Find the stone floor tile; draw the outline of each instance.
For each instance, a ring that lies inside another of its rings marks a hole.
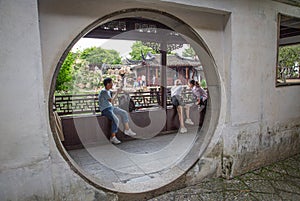
[[[282,191],[280,191],[280,197],[281,197],[283,201],[299,201],[300,199],[300,194],[291,193]]]
[[[229,191],[245,191],[249,190],[248,186],[242,181],[237,179],[232,179],[230,180],[225,180],[223,181],[224,185],[224,190]]]
[[[285,164],[289,165],[291,167],[295,168],[300,169],[300,158],[294,157],[286,159]]]
[[[205,201],[223,201],[224,199],[224,197],[223,192],[215,192],[213,193],[205,193],[199,194],[200,198]]]
[[[227,201],[235,201],[233,200],[240,201],[256,201],[256,198],[252,196],[250,192],[248,191],[250,190],[241,190],[239,191],[228,191],[224,192],[224,199],[222,200]]]
[[[300,178],[300,170],[297,168],[287,168],[286,170],[288,175],[292,177],[296,177]]]
[[[145,172],[147,174],[152,173],[154,169],[155,171],[156,169],[155,173],[157,170],[159,166],[161,170],[164,168],[160,161],[156,160],[158,161],[154,161],[142,163],[137,164],[138,167],[144,171],[142,172]]]
[[[283,164],[279,164],[275,163],[269,166],[265,167],[265,169],[275,172],[280,173],[283,175],[287,174],[287,172],[283,166]]]
[[[260,201],[282,201],[282,199],[278,194],[270,193],[265,193],[253,192],[252,191],[251,196],[256,199],[253,200]]]
[[[221,178],[209,178],[205,179],[200,183],[196,185],[187,187],[152,199],[151,201],[175,200],[173,195],[178,195],[178,200],[196,200],[199,198],[193,195],[199,195],[200,200],[209,201],[213,200],[214,201],[230,201],[234,200],[241,201],[290,201],[300,201],[300,178],[295,171],[299,167],[294,167],[298,161],[300,161],[300,154],[284,161],[280,161],[269,166],[265,167],[259,169],[234,178],[230,180],[226,180]],[[291,172],[291,175],[287,174]]]
[[[185,194],[178,194],[180,193],[174,195],[174,201],[201,201],[203,200],[200,195],[196,194],[189,194],[191,193]]]
[[[271,184],[270,181],[266,180],[255,180],[254,182],[248,181],[245,182],[248,187],[249,185],[249,189],[253,192],[266,193],[275,193],[275,190]]]
[[[294,186],[298,188],[299,190],[300,188],[300,178],[292,177],[293,178],[288,178],[287,181],[289,184]]]
[[[149,201],[174,201],[175,193],[176,192],[170,192],[170,193],[159,196],[148,200]]]
[[[91,173],[89,174],[93,174],[97,172],[105,170],[105,168],[99,163],[95,163],[91,164],[85,164],[80,167],[85,171]]]
[[[300,154],[278,162],[271,165],[252,171],[229,180],[221,178],[210,178],[204,179],[201,183],[178,190],[164,194],[155,198],[150,199],[150,201],[211,201],[209,200],[218,201],[230,201],[234,200],[241,201],[281,201],[283,200],[296,201],[300,200]],[[183,174],[181,167],[174,166],[172,162],[173,158],[175,162],[180,155],[170,155],[168,148],[173,140],[181,138],[183,136],[169,135],[161,136],[147,140],[138,140],[130,141],[114,147],[117,154],[111,151],[111,145],[103,146],[101,150],[96,147],[89,149],[103,160],[109,159],[112,166],[116,166],[118,161],[124,164],[118,171],[111,168],[113,167],[107,167],[107,163],[100,163],[92,157],[88,151],[83,149],[70,151],[70,155],[88,174],[92,175],[101,183],[109,187],[111,185],[114,189],[118,184],[120,188],[127,183],[132,183],[132,185],[140,185],[140,182],[147,184],[148,180],[156,179],[156,182],[161,182],[157,178],[166,179],[173,177],[166,174],[162,177],[164,172],[163,168],[170,163],[172,168],[177,167],[179,172],[174,174]],[[188,135],[184,139],[188,144]],[[152,172],[160,168],[160,172]],[[134,174],[140,170],[140,174]],[[118,152],[122,152],[122,157]],[[169,159],[164,161],[164,158]]]
[[[121,182],[125,182],[125,183],[130,180],[134,178],[145,176],[144,172],[141,169],[136,166],[128,166],[130,167],[126,167],[121,169],[117,171],[115,171],[115,173]]]
[[[247,181],[250,180],[248,181],[258,180],[262,180],[263,178],[262,176],[253,172],[249,172],[249,173],[241,175],[242,176],[239,176],[235,177],[243,181]]]
[[[298,193],[300,196],[300,188],[297,186],[293,185],[293,183],[290,183],[286,181],[271,181],[272,186],[274,187],[276,191],[281,191],[294,193]]]
[[[205,189],[211,192],[222,192],[224,190],[224,186],[223,179],[219,178],[215,178],[210,181],[205,182],[201,182],[201,183],[197,185],[197,187]]]
[[[264,178],[264,179],[271,180],[285,180],[286,176],[287,176],[286,173],[281,173],[277,171],[273,171],[273,169],[263,168],[262,169],[262,170],[259,175],[260,176]]]

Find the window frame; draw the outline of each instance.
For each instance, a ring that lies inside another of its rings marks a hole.
[[[299,42],[294,42],[288,41],[284,42],[287,44],[280,44],[281,38],[280,39],[281,29],[281,22],[282,16],[294,18],[298,19],[300,24],[300,17],[297,17],[281,13],[278,13],[277,20],[277,52],[276,56],[275,79],[275,83],[276,87],[291,86],[296,85],[300,85],[300,76],[299,74],[299,78],[295,78],[295,79],[299,79],[298,81],[294,82],[279,82],[278,76],[279,60],[279,48],[285,46],[300,45],[300,32],[299,35]],[[300,70],[300,61],[299,63],[299,72]],[[300,52],[299,55],[300,57]],[[294,78],[290,78],[293,79],[294,79]]]

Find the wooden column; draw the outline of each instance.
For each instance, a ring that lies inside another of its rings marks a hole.
[[[167,44],[165,43],[161,43],[160,54],[161,52],[161,105],[166,111],[167,109],[167,78],[166,74],[167,58]]]

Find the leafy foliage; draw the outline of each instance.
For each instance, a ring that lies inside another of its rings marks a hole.
[[[91,64],[104,64],[102,63],[109,64],[120,64],[121,62],[121,58],[118,52],[114,50],[107,50],[100,47],[92,47],[84,50],[80,55],[80,59],[81,59],[85,60]]]
[[[100,47],[91,47],[75,53],[70,52],[62,65],[57,78],[56,85],[56,93],[63,94],[70,93],[74,94],[88,92],[99,89],[101,85],[102,78],[102,74],[101,70],[90,70],[89,64],[96,64],[100,69],[103,63],[108,64],[121,64],[121,58],[118,52],[114,50],[107,50]]]
[[[69,52],[61,67],[58,75],[56,81],[56,91],[64,91],[69,90],[71,86],[70,82],[72,81],[72,76],[74,71],[73,66],[75,59],[75,54],[71,52]]]
[[[299,63],[300,57],[300,45],[296,45],[294,46],[284,46],[279,48],[279,65],[282,67],[293,67],[297,61],[298,64]]]
[[[196,54],[192,47],[191,47],[184,49],[184,51],[182,53],[183,56],[186,57],[195,57],[196,55]]]
[[[299,66],[300,62],[300,44],[296,45],[290,46],[285,46],[279,47],[278,62],[279,67],[278,70],[279,71],[278,74],[280,77],[280,79],[282,79],[285,81],[286,78],[291,78],[300,76],[299,75],[299,70],[297,73],[296,69],[298,64]]]
[[[73,81],[73,86],[72,90],[74,94],[75,93],[81,92],[94,90],[100,87],[100,83],[102,75],[100,70],[93,70],[95,71],[89,70],[89,66],[87,61],[83,60],[77,60],[75,67],[76,71],[74,72]]]
[[[151,48],[147,46],[143,45],[141,41],[136,41],[131,47],[132,51],[129,53],[132,59],[135,60],[141,60],[142,58],[141,53],[142,51],[145,56],[148,52],[149,52],[153,54],[156,54],[156,52]]]
[[[204,79],[202,79],[201,84],[200,84],[202,88],[206,88],[207,86],[206,80]]]

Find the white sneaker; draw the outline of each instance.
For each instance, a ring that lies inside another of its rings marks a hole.
[[[115,135],[114,137],[112,137],[110,138],[110,142],[114,144],[120,144],[121,143],[120,139],[119,141]]]
[[[135,133],[130,129],[126,130],[125,129],[124,134],[130,136],[134,136],[137,134]]]
[[[191,119],[186,119],[185,123],[187,124],[194,125],[194,124]]]
[[[184,127],[182,128],[180,128],[180,133],[186,133],[187,131],[188,130]]]

